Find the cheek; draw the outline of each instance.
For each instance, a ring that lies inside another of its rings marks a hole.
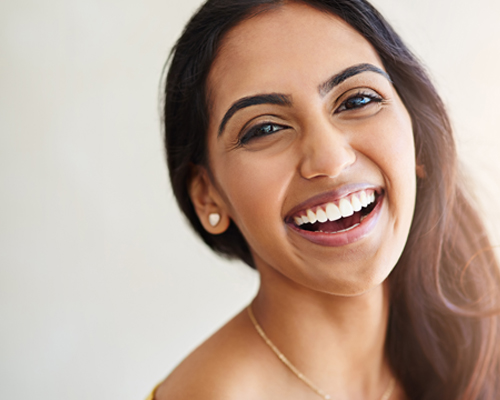
[[[384,166],[384,173],[386,177],[387,185],[387,194],[389,203],[394,213],[394,232],[401,241],[402,247],[406,242],[413,216],[415,206],[416,188],[416,168],[413,132],[411,120],[405,108],[402,108],[399,113],[396,113],[389,121],[386,127],[387,134],[383,140],[384,147],[387,149],[387,156],[383,158]]]
[[[404,182],[411,184],[415,177],[415,152],[412,125],[411,120],[405,108],[402,105],[379,117],[370,127],[364,136],[362,145],[364,149],[365,154],[371,154],[371,158],[378,166],[386,178],[389,186],[395,185],[404,186]]]
[[[293,175],[293,161],[281,154],[271,157],[255,152],[246,152],[228,158],[224,165],[219,165],[219,171],[223,171],[219,176],[219,182],[224,191],[231,218],[239,227],[243,234],[255,227],[262,226],[262,221],[274,220],[281,217],[281,208],[288,184]]]
[[[401,103],[401,107],[396,107],[382,115],[365,128],[363,138],[360,142],[360,151],[365,154],[381,173],[383,177],[386,191],[387,204],[389,208],[389,216],[392,221],[393,231],[400,239],[405,241],[410,227],[415,205],[416,187],[415,152],[411,119]]]

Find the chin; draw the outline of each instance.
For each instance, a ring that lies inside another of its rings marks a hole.
[[[371,262],[362,266],[354,267],[354,263],[349,264],[345,267],[342,267],[342,272],[335,271],[331,271],[320,278],[316,277],[312,283],[303,285],[315,290],[337,296],[351,297],[364,295],[378,288],[385,283],[397,262],[398,257],[392,257],[391,261],[385,261]]]

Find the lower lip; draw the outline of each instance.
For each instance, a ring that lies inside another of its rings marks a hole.
[[[304,238],[318,245],[334,247],[344,246],[359,241],[371,233],[375,227],[380,216],[384,197],[382,194],[377,200],[377,204],[369,215],[368,215],[355,227],[343,232],[330,233],[320,232],[313,232],[300,229],[295,225],[291,223],[287,224],[288,227]]]

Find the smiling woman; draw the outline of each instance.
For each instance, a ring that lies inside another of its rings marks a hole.
[[[457,175],[455,145],[443,104],[419,63],[377,11],[364,0],[283,1],[259,0],[208,0],[192,18],[175,47],[166,81],[165,102],[165,134],[170,177],[179,205],[196,231],[215,252],[240,259],[260,272],[261,284],[255,300],[181,363],[151,396],[157,400],[172,399],[395,399],[495,399],[500,392],[499,303],[500,273],[486,234]]]

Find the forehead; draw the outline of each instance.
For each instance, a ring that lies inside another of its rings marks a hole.
[[[211,102],[211,114],[215,119],[237,99],[259,93],[284,93],[293,95],[298,89],[314,89],[332,75],[352,65],[367,62],[383,68],[381,61],[372,46],[353,28],[335,15],[323,12],[301,3],[289,3],[281,7],[260,13],[241,23],[231,30],[225,37],[209,74],[208,83]]]

